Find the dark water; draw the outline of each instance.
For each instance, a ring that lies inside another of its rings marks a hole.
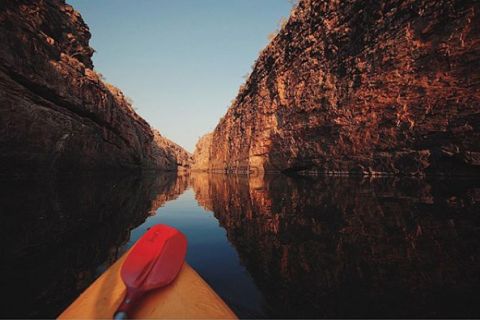
[[[242,318],[275,317],[319,318],[358,317],[480,317],[480,180],[359,179],[326,177],[306,178],[289,178],[282,176],[255,178],[195,174],[190,176],[156,175],[113,177],[94,177],[23,180],[1,179],[0,184],[0,263],[1,280],[0,317],[55,317],[85,289],[88,285],[124,252],[153,224],[164,223],[177,227],[187,235],[189,242],[187,260],[232,308]]]

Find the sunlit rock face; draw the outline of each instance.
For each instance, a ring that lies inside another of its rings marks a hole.
[[[369,174],[384,173],[400,175],[449,174],[479,174],[480,160],[480,5],[477,1],[430,0],[386,1],[367,1],[359,0],[337,1],[301,0],[280,32],[261,53],[250,76],[230,108],[214,130],[209,168],[225,171],[306,171]]]
[[[226,230],[228,238],[237,250],[241,260],[266,298],[269,317],[277,318],[396,317],[477,317],[480,311],[478,293],[480,285],[480,244],[478,236],[480,204],[480,187],[477,181],[430,181],[411,179],[378,179],[370,180],[337,178],[293,179],[279,176],[250,179],[246,176],[228,177],[219,175],[195,174],[191,180],[199,204],[214,212],[215,216]]]
[[[208,133],[200,138],[195,147],[195,151],[193,155],[192,162],[192,170],[197,171],[209,171],[209,166],[210,152],[213,135],[212,133]]]
[[[101,76],[93,70],[91,57],[94,51],[88,44],[90,36],[89,30],[79,14],[62,0],[10,0],[0,2],[0,171],[5,172],[43,172],[47,170],[76,171],[88,169],[149,168],[171,170],[176,168],[176,162],[166,158],[159,159],[154,149],[161,148],[166,154],[174,152],[167,147],[159,147],[151,128],[134,110],[121,91],[102,80]]]

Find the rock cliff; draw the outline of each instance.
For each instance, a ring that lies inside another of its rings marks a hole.
[[[137,114],[120,90],[105,82],[99,74],[94,71],[91,57],[94,51],[88,44],[90,36],[89,29],[77,12],[62,0],[10,0],[0,2],[0,172],[13,172],[76,171],[92,169],[134,169],[145,168],[175,170],[177,159],[166,155],[183,153],[177,146],[170,150],[171,144],[160,136],[155,137],[148,123]]]
[[[439,0],[376,1],[353,0],[341,1],[301,0],[292,12],[288,21],[272,41],[261,53],[250,76],[226,114],[220,121],[213,133],[209,164],[210,170],[231,171],[304,171],[373,174],[383,173],[405,175],[446,174],[480,174],[480,5],[478,1]]]
[[[189,171],[192,160],[192,155],[180,146],[172,141],[162,136],[157,130],[153,130],[154,134],[153,155],[158,167],[165,168],[170,170]]]
[[[197,143],[195,147],[195,151],[192,158],[192,165],[191,167],[192,171],[207,171],[209,167],[210,152],[213,135],[212,133],[208,133],[201,137]]]

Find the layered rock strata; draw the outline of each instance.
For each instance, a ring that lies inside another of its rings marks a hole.
[[[176,147],[170,150],[170,145],[160,137],[155,138],[151,128],[134,110],[121,91],[102,80],[102,76],[94,71],[91,57],[94,51],[88,44],[90,36],[89,30],[79,14],[62,0],[10,0],[0,2],[0,172],[13,172],[76,171],[92,169],[134,169],[145,168],[175,170],[179,161],[167,154],[179,154]],[[153,151],[160,149],[164,153]]]
[[[192,160],[192,155],[180,146],[167,138],[162,136],[157,130],[153,130],[154,134],[154,142],[153,155],[156,162],[159,167],[164,167],[173,170],[185,171],[189,170]]]
[[[480,4],[476,1],[439,0],[375,1],[352,0],[342,1],[301,0],[280,32],[261,53],[250,76],[226,114],[220,121],[213,133],[209,162],[209,170],[232,171],[304,171],[373,174],[382,173],[404,175],[447,174],[480,174]]]
[[[213,135],[212,133],[208,133],[200,138],[195,147],[195,151],[192,158],[192,171],[208,171],[209,167],[209,163],[211,146]]]

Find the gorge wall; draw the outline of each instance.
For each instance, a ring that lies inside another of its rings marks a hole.
[[[10,0],[0,2],[0,172],[12,172],[77,171],[88,169],[137,169],[141,168],[175,170],[179,165],[186,165],[190,156],[185,150],[153,132],[148,123],[137,114],[121,91],[102,80],[102,76],[94,71],[91,57],[94,51],[89,45],[90,31],[77,11],[62,0]]]
[[[158,167],[165,168],[176,169],[181,171],[185,171],[189,170],[192,160],[192,155],[180,146],[167,138],[162,136],[158,130],[153,130],[154,135],[153,146],[153,156],[156,162]]]
[[[191,167],[192,171],[206,171],[209,169],[210,151],[213,135],[212,133],[208,133],[201,137],[196,144],[194,153],[192,157],[192,165]]]
[[[442,174],[480,174],[480,4],[476,1],[442,0],[438,1],[418,0],[397,1],[349,0],[345,1],[301,0],[293,11],[287,23],[272,41],[261,53],[250,76],[227,112],[213,132],[211,147],[208,151],[208,168],[213,171],[244,171],[275,172],[304,171],[373,174],[381,173],[407,175]]]

